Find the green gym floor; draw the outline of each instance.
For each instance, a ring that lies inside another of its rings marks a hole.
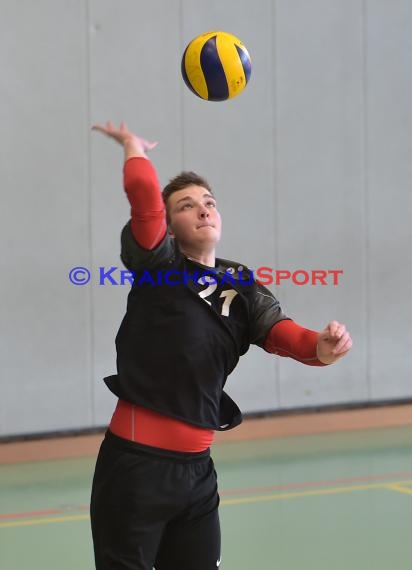
[[[277,569],[286,570],[410,570],[412,563],[412,426],[240,442],[215,444],[213,455],[220,480],[222,532],[223,536],[222,569],[231,570]],[[93,564],[88,512],[89,495],[95,458],[82,458],[14,464],[0,466],[0,570],[93,570]]]

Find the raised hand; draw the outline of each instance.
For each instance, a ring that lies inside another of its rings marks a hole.
[[[109,120],[105,125],[99,124],[92,125],[92,130],[100,132],[111,138],[123,146],[125,151],[125,159],[135,156],[141,156],[147,158],[146,153],[156,147],[158,143],[156,142],[150,142],[130,131],[125,123],[121,122],[119,127],[117,127]]]

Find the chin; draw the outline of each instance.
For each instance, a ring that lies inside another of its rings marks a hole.
[[[218,243],[220,238],[214,238],[216,239],[211,239],[203,241],[202,244],[211,246],[215,247]]]

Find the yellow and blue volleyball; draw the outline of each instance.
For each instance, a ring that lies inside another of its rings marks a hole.
[[[181,69],[183,78],[187,86],[196,96],[209,101],[222,101],[236,97],[244,90],[250,78],[251,72],[251,58],[244,44],[235,36],[229,33],[221,31],[213,31],[201,35],[195,38],[187,45],[182,58]]]

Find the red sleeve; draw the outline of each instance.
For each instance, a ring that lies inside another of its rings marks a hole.
[[[266,351],[278,355],[292,358],[307,365],[320,366],[326,365],[317,359],[317,349],[316,351],[318,333],[309,329],[304,328],[292,320],[283,320],[274,324],[267,335],[263,346]]]
[[[124,187],[131,206],[131,229],[134,237],[138,244],[143,248],[149,250],[155,249],[165,236],[167,229],[165,209],[156,172],[150,161],[141,157],[133,157],[126,161],[124,167]]]

